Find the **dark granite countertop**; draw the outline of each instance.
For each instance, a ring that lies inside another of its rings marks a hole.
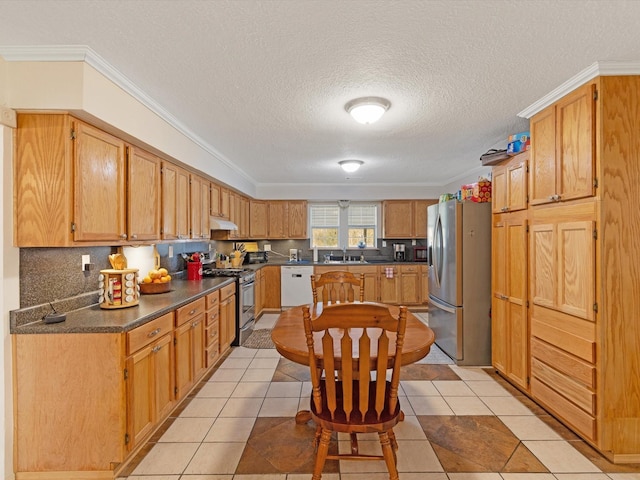
[[[228,284],[235,282],[235,278],[205,278],[200,281],[178,280],[172,280],[171,292],[152,295],[142,295],[138,305],[130,307],[115,309],[102,309],[98,304],[72,311],[66,313],[66,321],[55,324],[46,324],[41,321],[34,322],[18,326],[11,325],[11,334],[47,334],[70,333],[119,333],[128,331],[214,291]]]

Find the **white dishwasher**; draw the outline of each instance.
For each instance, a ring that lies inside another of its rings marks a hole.
[[[281,308],[286,308],[303,304],[312,303],[313,299],[310,278],[313,273],[313,265],[283,265],[281,268]]]

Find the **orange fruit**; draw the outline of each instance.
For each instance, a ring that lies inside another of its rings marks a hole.
[[[171,279],[166,276],[162,276],[161,278],[160,276],[160,282],[162,283],[166,283]]]
[[[155,278],[152,283],[161,283],[161,282],[160,278]]]
[[[148,283],[152,283],[152,280],[150,276],[145,276],[143,279],[143,283],[148,284]]]
[[[158,269],[158,273],[159,272],[161,277],[167,276],[168,274],[168,273],[167,269],[163,268]]]
[[[171,276],[167,274],[165,277],[167,278],[167,282],[171,281],[172,277]]]
[[[160,272],[158,270],[154,269],[152,271],[151,269],[148,276],[152,279],[159,279],[161,276]]]

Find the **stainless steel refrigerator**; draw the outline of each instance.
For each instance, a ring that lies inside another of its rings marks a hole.
[[[460,202],[453,200],[428,206],[427,247],[429,303],[429,325],[435,333],[435,343],[459,365],[491,365],[491,203]]]

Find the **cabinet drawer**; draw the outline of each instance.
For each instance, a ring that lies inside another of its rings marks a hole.
[[[220,301],[221,301],[227,298],[232,295],[235,295],[236,289],[235,283],[226,286],[221,289],[220,290]]]
[[[207,348],[213,345],[218,345],[219,341],[219,328],[217,323],[214,325],[208,326],[205,331],[205,344]]]
[[[209,347],[207,347],[206,352],[205,358],[206,364],[206,368],[213,366],[219,357],[219,347],[217,344]]]
[[[595,324],[551,309],[533,305],[531,317],[531,335],[574,355],[590,363],[596,362]]]
[[[546,408],[560,417],[563,421],[590,440],[595,440],[596,436],[596,419],[578,407],[557,392],[538,380],[534,376],[531,381],[531,393],[534,399],[539,402]]]
[[[144,347],[164,335],[172,331],[173,327],[173,312],[164,315],[141,326],[127,332],[127,356]]]
[[[177,309],[176,312],[176,317],[175,321],[177,327],[205,312],[205,298],[201,296],[201,298],[184,306]]]
[[[209,327],[207,326],[217,325],[219,321],[219,308],[213,308],[215,309],[207,310],[206,315],[206,326]]]
[[[535,358],[531,360],[531,373],[533,377],[542,382],[550,388],[586,412],[592,415],[596,413],[596,396],[593,391],[577,381],[573,378],[563,373]]]
[[[539,359],[545,363],[552,366],[557,370],[575,379],[590,388],[595,389],[596,369],[594,365],[583,361],[553,346],[533,337],[531,340],[531,351],[532,357]]]
[[[220,292],[221,291],[217,290],[216,291],[205,296],[206,306],[206,310],[209,310],[213,308],[217,308],[219,306]]]
[[[420,266],[418,265],[401,265],[400,268],[400,272],[403,273],[416,273],[420,272]]]

